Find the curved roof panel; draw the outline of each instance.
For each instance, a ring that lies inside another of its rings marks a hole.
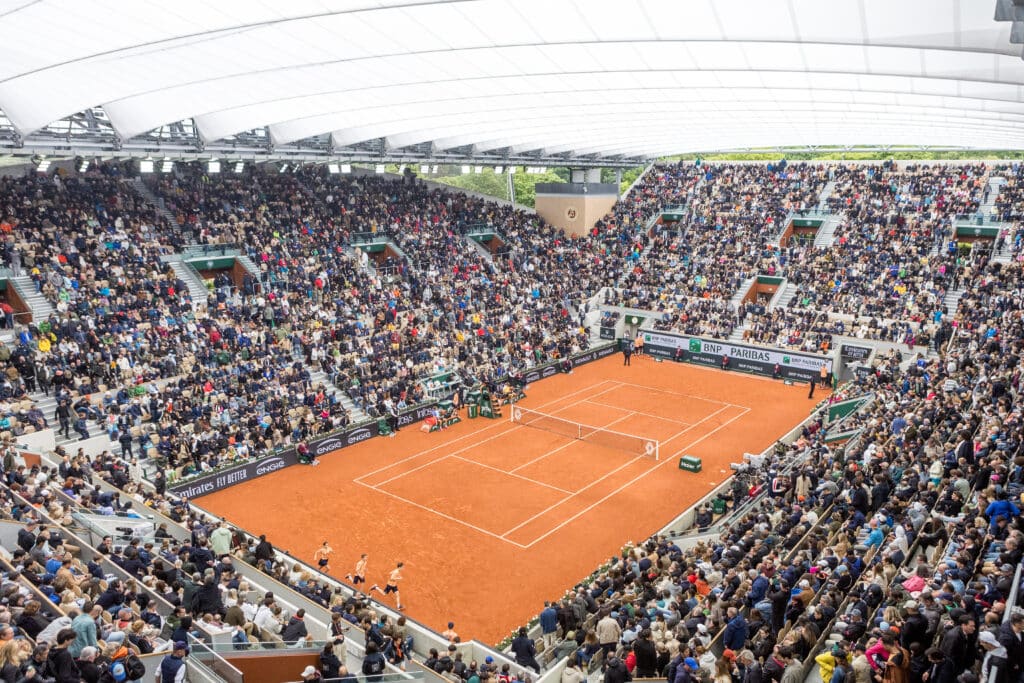
[[[127,139],[172,122],[191,118],[206,142],[265,126],[277,145],[331,132],[337,147],[383,138],[391,149],[432,142],[440,149],[468,146],[603,155],[654,156],[699,150],[790,145],[935,145],[983,148],[1024,148],[1024,63],[1010,39],[1011,24],[995,22],[993,0],[561,0],[347,0],[119,2],[112,0],[0,0],[0,108],[23,136],[86,108],[101,106],[119,135]]]

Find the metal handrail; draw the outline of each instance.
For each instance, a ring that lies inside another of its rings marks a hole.
[[[349,240],[352,245],[380,243],[391,241],[389,235],[384,231],[377,231],[375,232],[356,232],[350,233]]]
[[[190,661],[197,662],[219,678],[224,680],[228,683],[244,683],[244,673],[226,660],[208,643],[189,635],[189,643],[191,656]],[[213,666],[202,660],[204,656],[208,658]]]
[[[237,250],[241,251],[239,245],[232,243],[224,243],[222,244],[195,244],[185,245],[181,251],[182,255],[189,254],[196,254],[200,256],[215,254],[226,256],[228,250]]]

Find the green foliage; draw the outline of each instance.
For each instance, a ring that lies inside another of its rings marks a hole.
[[[509,199],[507,189],[506,176],[502,174],[495,174],[492,167],[484,167],[482,173],[436,176],[423,176],[424,180],[441,183],[505,200]],[[520,167],[513,177],[516,202],[531,207],[535,206],[535,183],[559,183],[568,182],[569,169],[549,169],[545,174],[525,174]]]
[[[420,174],[420,164],[407,165],[414,175],[427,181],[440,183],[504,200],[509,200],[505,174],[494,174],[494,166],[483,166],[480,174],[474,172],[463,174],[461,165],[439,165],[437,174]],[[516,202],[531,207],[535,206],[535,183],[564,183],[570,181],[570,171],[569,167],[548,168],[545,174],[526,174],[520,165],[513,177]],[[620,194],[625,192],[646,167],[640,167],[623,170]],[[616,178],[616,169],[603,168],[601,178],[602,183],[614,183]],[[400,166],[396,164],[385,164],[385,173],[396,175],[400,175]],[[356,166],[373,170],[374,166],[364,164],[356,164]],[[475,165],[467,164],[474,170]]]
[[[622,174],[622,180],[620,184],[619,193],[621,195],[627,191],[633,183],[640,175],[644,171],[645,167],[642,166],[624,170]]]
[[[420,176],[425,180],[436,182],[498,198],[507,200],[507,189],[504,175],[499,175],[485,169],[485,173],[446,176],[440,177],[428,176]]]

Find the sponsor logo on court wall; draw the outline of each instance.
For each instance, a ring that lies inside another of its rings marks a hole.
[[[655,356],[675,358],[680,361],[718,367],[721,363],[722,355],[730,358],[730,370],[734,370],[770,376],[774,374],[775,365],[779,365],[779,373],[782,378],[804,381],[818,378],[823,363],[830,372],[832,368],[832,359],[825,356],[790,352],[775,348],[733,344],[720,341],[649,332],[644,332],[645,352]]]
[[[339,436],[332,436],[316,444],[312,452],[316,455],[322,455],[338,449],[343,448],[346,444]]]
[[[228,487],[298,464],[295,449],[288,449],[280,453],[186,481],[168,488],[172,494],[193,498],[211,494]],[[330,435],[309,443],[310,453],[319,456],[365,441],[377,435],[373,427],[356,427],[348,431]],[[412,409],[399,415],[400,427],[424,419],[437,404],[432,402]],[[594,351],[588,351],[572,358],[575,367],[616,353],[615,345],[611,345]],[[524,379],[529,383],[558,373],[555,365],[546,368],[529,372]],[[451,394],[443,398],[451,401]]]
[[[297,457],[294,449],[288,449],[278,454],[242,464],[183,482],[168,488],[172,494],[193,498],[210,494],[242,482],[262,476],[285,468],[297,463]]]
[[[372,438],[373,434],[369,428],[360,428],[348,434],[346,438],[346,442],[348,445],[352,445],[368,439]]]
[[[286,467],[287,465],[283,459],[278,457],[267,459],[261,462],[254,473],[258,476],[270,473]]]

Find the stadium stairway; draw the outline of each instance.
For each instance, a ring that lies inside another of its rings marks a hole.
[[[599,309],[593,309],[588,312],[585,317],[585,326],[589,333],[589,345],[591,348],[602,343],[603,341],[600,336],[600,321],[603,312]]]
[[[82,440],[79,434],[72,429],[69,433],[69,437],[63,436],[59,431],[59,422],[55,414],[57,402],[53,392],[48,396],[41,392],[36,392],[28,395],[47,421],[48,426],[54,429],[55,445],[60,446],[65,446],[70,455],[75,455],[75,444]],[[87,427],[90,438],[103,435],[102,427],[94,421],[87,421]],[[120,442],[111,442],[107,447],[114,455],[120,456],[121,452]]]
[[[334,395],[349,414],[351,422],[354,424],[370,420],[370,416],[356,405],[342,388],[335,384],[327,374],[321,370],[315,370],[311,367],[307,366],[309,370],[310,378],[313,385],[322,384],[329,395]]]
[[[818,211],[827,211],[827,201],[833,192],[836,185],[835,181],[828,181],[819,195],[819,202],[817,206]]]
[[[261,279],[261,272],[259,266],[246,255],[241,253],[235,256],[236,261],[242,265],[258,283]]]
[[[464,235],[463,239],[469,247],[471,252],[474,252],[483,257],[488,263],[493,263],[494,261],[492,253],[469,235]]]
[[[180,236],[185,234],[185,230],[178,222],[175,215],[166,208],[166,204],[164,200],[154,194],[140,177],[134,177],[125,182],[149,203],[154,207],[158,215],[165,219],[175,232]]]
[[[842,220],[840,216],[834,216],[830,215],[825,220],[822,226],[815,235],[814,244],[815,248],[827,248],[833,245],[835,238],[835,233]]]
[[[992,263],[1009,264],[1012,260],[1013,256],[1012,247],[1012,234],[1010,239],[1006,240],[1004,244],[999,249],[994,251],[991,259]]]
[[[30,276],[23,275],[16,277],[11,277],[10,280],[18,294],[28,307],[31,312],[33,321],[38,322],[46,319],[56,311],[48,300],[41,293],[37,292],[35,283]]]
[[[647,257],[653,246],[654,240],[649,240],[643,251],[641,253],[638,262],[642,263],[645,262]],[[616,283],[616,287],[620,288],[624,287],[628,275],[632,272],[632,268],[626,268]]]
[[[175,261],[173,256],[165,261],[170,264],[175,273],[186,285],[192,300],[193,310],[196,310],[207,302],[209,295],[209,291],[202,279],[194,269],[180,258],[180,255],[173,255],[179,257]]]
[[[980,205],[976,216],[980,216],[988,221],[995,211],[995,203],[1002,186],[1006,183],[1006,179],[999,176],[989,176],[988,183],[989,197],[984,203]]]
[[[787,282],[780,294],[773,298],[773,303],[768,307],[772,310],[779,307],[786,308],[788,307],[789,303],[798,292],[798,286],[796,283],[787,281]]]
[[[727,340],[733,343],[742,343],[744,339],[744,334],[749,328],[749,322],[745,319],[742,323],[735,326]]]
[[[757,278],[755,276],[744,280],[743,282],[731,298],[729,303],[732,307],[734,311],[738,311],[745,297]]]
[[[943,304],[951,317],[954,315],[957,309],[959,301],[966,289],[962,286],[956,289],[948,290],[944,299]]]

